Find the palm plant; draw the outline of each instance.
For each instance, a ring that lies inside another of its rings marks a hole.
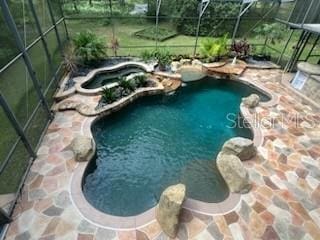
[[[228,36],[226,33],[225,35],[219,38],[207,38],[203,40],[200,44],[200,52],[203,57],[211,59],[214,58],[219,58],[223,56],[227,55],[228,51],[227,46]]]
[[[144,62],[148,62],[152,60],[154,60],[154,53],[153,51],[145,50],[143,52],[142,50],[141,57]]]
[[[68,48],[67,49],[64,53],[63,58],[63,68],[72,75],[73,73],[77,72],[78,68],[77,63],[78,65],[78,60],[75,54],[74,47],[72,46]]]
[[[153,53],[154,57],[158,62],[160,71],[161,70],[165,70],[167,65],[169,65],[171,62],[171,55],[169,51],[165,48],[160,48],[162,49],[155,50]]]
[[[108,104],[114,102],[116,99],[116,95],[113,89],[107,88],[108,87],[102,89],[102,95],[101,97],[103,102],[108,103]]]
[[[104,41],[96,36],[95,34],[89,31],[84,31],[86,32],[81,32],[77,34],[77,35],[73,40],[76,55],[84,64],[89,65],[93,64],[104,58],[106,55],[106,47]]]
[[[122,78],[119,83],[119,86],[123,88],[123,89],[127,89],[131,90],[131,87],[129,81],[126,80],[126,78]]]
[[[134,79],[136,82],[139,88],[140,87],[145,87],[147,84],[147,77],[144,73],[143,75],[139,75],[134,77]]]

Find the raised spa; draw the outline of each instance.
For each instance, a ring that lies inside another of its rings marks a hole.
[[[163,190],[170,185],[182,182],[187,185],[187,197],[205,202],[221,202],[229,196],[228,188],[216,168],[215,158],[223,143],[230,138],[237,136],[252,137],[251,130],[234,127],[234,120],[238,114],[241,98],[253,93],[259,94],[264,101],[269,100],[266,96],[259,93],[252,88],[239,82],[207,78],[203,81],[190,83],[171,96],[157,96],[141,98],[118,112],[103,118],[94,123],[92,130],[97,146],[97,154],[95,159],[90,162],[83,180],[83,189],[86,199],[96,208],[105,213],[118,216],[132,216],[142,213],[156,205]]]
[[[88,89],[94,89],[102,87],[108,84],[120,81],[123,77],[126,77],[132,74],[145,72],[146,71],[142,68],[138,66],[129,65],[118,69],[116,69],[103,72],[97,74],[91,79],[87,82],[82,85],[83,88]]]

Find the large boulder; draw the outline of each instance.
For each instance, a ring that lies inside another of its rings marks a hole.
[[[254,108],[258,106],[260,101],[260,99],[259,95],[255,94],[251,94],[250,96],[243,98],[242,99],[242,103],[246,106],[250,108]]]
[[[71,144],[71,148],[75,156],[75,160],[78,162],[82,162],[87,161],[93,156],[94,152],[94,145],[92,139],[88,137],[84,136],[78,136],[74,138]]]
[[[241,161],[236,155],[228,154],[221,152],[218,155],[216,163],[219,170],[221,174],[228,186],[231,192],[236,193],[246,193],[250,191],[251,187],[251,185],[249,179],[249,175],[247,171],[243,165]]]
[[[163,192],[160,198],[159,204],[156,211],[156,218],[162,229],[164,233],[166,233],[170,238],[175,238],[177,234],[179,225],[179,217],[184,199],[185,199],[186,189],[185,185],[181,184],[177,184],[169,187]]]
[[[246,138],[240,137],[234,137],[236,138],[232,138],[226,142],[225,143],[222,148],[222,152],[235,155],[240,158],[241,161],[248,160],[256,156],[257,152],[257,150],[252,140]]]

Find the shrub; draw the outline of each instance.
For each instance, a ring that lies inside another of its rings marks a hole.
[[[243,39],[243,40],[236,41],[231,45],[230,50],[233,55],[239,58],[247,58],[249,56],[250,50],[251,49],[250,44],[246,41],[248,40]]]
[[[154,57],[154,52],[149,50],[144,50],[143,52],[142,50],[141,56],[142,60],[146,62],[156,59]]]
[[[106,55],[106,47],[104,41],[96,36],[95,34],[89,31],[84,31],[86,32],[81,32],[77,34],[77,35],[73,40],[75,51],[76,56],[86,65],[91,65],[96,63],[103,59]]]
[[[158,33],[157,35],[156,27],[151,27],[144,29],[137,32],[134,35],[141,38],[153,40],[164,41],[177,35],[177,32],[174,30],[166,28],[160,27],[158,29]]]
[[[119,86],[123,88],[123,89],[127,89],[131,90],[131,87],[129,81],[126,80],[126,78],[122,78],[119,83]]]
[[[134,79],[136,82],[139,88],[140,87],[145,87],[147,84],[147,77],[144,73],[144,75],[138,75],[134,77]]]
[[[228,36],[226,33],[223,37],[217,38],[216,39],[212,38],[207,38],[200,42],[200,52],[202,56],[202,57],[209,58],[219,58],[228,54],[227,46]]]
[[[168,49],[164,48],[159,48],[161,49],[156,49],[152,51],[148,51],[148,50],[142,52],[141,57],[144,61],[157,60],[159,65],[159,67],[161,70],[165,70],[165,67],[169,64],[171,63],[171,55]]]
[[[262,54],[266,54],[266,47],[269,41],[273,46],[276,42],[277,42],[281,41],[284,37],[286,33],[286,29],[279,23],[274,23],[270,24],[263,24],[254,30],[254,31],[257,35],[257,37],[264,37],[265,39],[265,41],[261,51]]]
[[[232,34],[234,25],[234,20],[231,18],[236,18],[239,12],[239,5],[240,1],[236,2],[218,1],[211,1],[209,5],[202,18],[200,31],[199,34],[201,36],[206,36],[219,37],[226,33]],[[198,11],[199,1],[195,0],[180,0],[180,6],[176,6],[175,8],[179,9],[178,14],[179,18],[175,19],[177,30],[180,34],[191,35],[193,36],[196,35],[197,21],[199,12]]]
[[[130,86],[130,90],[135,91],[139,86],[138,82],[136,81],[134,80],[136,79],[132,79],[128,81]]]
[[[103,88],[102,93],[102,101],[109,104],[115,101],[116,100],[116,96],[114,90],[115,89],[111,89],[106,87],[107,88]]]
[[[123,96],[128,96],[132,92],[134,91],[136,87],[135,86],[131,81],[132,80],[128,81],[124,78],[122,78],[122,79],[119,83],[119,88],[121,89],[122,95]]]
[[[155,58],[158,62],[160,70],[165,70],[165,67],[169,64],[171,63],[171,55],[169,51],[165,48],[161,48],[159,49],[154,51],[154,53],[153,53]]]

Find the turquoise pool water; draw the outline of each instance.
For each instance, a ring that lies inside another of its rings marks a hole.
[[[228,128],[234,124],[227,119],[227,114],[232,114],[233,119],[239,112],[239,106],[242,98],[252,93],[258,93],[253,89],[240,83],[208,78],[200,82],[188,84],[173,95],[169,96],[157,96],[141,98],[118,112],[99,120],[93,125],[92,130],[97,146],[96,160],[91,162],[86,172],[83,184],[83,190],[86,198],[96,208],[109,214],[120,216],[130,216],[139,214],[156,205],[161,193],[167,186],[181,182],[187,184],[187,197],[207,202],[219,202],[225,199],[229,194],[228,189],[217,169],[215,163],[216,156],[225,141],[235,136],[252,137],[249,129]],[[264,100],[268,100],[266,96],[260,94]]]
[[[127,66],[127,67],[111,71],[100,73],[96,75],[89,81],[83,85],[83,88],[88,89],[94,89],[102,87],[110,83],[117,82],[121,80],[121,78],[129,76],[131,74],[145,72],[143,69],[135,66]]]

